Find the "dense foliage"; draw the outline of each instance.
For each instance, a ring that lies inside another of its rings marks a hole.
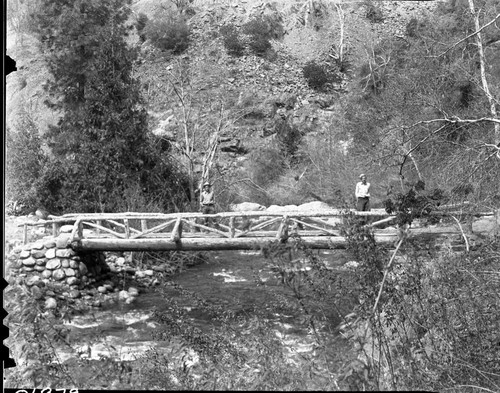
[[[15,131],[11,128],[7,128],[6,133],[6,166],[5,170],[6,190],[6,200],[17,201],[17,205],[25,207],[18,212],[27,213],[25,209],[34,206],[40,206],[42,201],[38,192],[40,187],[40,177],[44,171],[44,167],[47,160],[42,148],[42,140],[35,122],[26,112],[14,127]]]
[[[468,2],[442,3],[432,16],[411,19],[407,26],[405,39],[387,39],[375,44],[367,62],[359,66],[357,79],[358,87],[345,103],[347,126],[353,139],[350,153],[359,157],[370,156],[369,160],[394,169],[401,178],[413,182],[426,179],[429,184],[452,190],[470,186],[467,199],[483,206],[497,206],[498,191],[490,186],[499,182],[500,167],[495,146],[500,134],[500,125],[495,123],[493,112],[500,82],[498,69],[483,64],[497,64],[499,51],[487,42],[496,42],[499,29],[490,24],[481,31],[481,37],[474,35],[476,29]],[[498,3],[481,1],[474,6],[485,11],[478,14],[480,26],[492,21],[498,13]],[[465,197],[464,193],[452,191],[451,198],[458,201]],[[479,52],[478,41],[479,37],[483,50]],[[437,41],[429,37],[441,37]]]
[[[249,37],[248,42],[249,47],[257,56],[265,56],[266,52],[272,47],[270,40],[280,38],[283,34],[283,28],[279,19],[270,15],[264,15],[262,16],[255,17],[242,26],[242,32]]]
[[[143,30],[144,36],[157,48],[164,51],[170,51],[174,54],[179,54],[185,51],[189,46],[191,32],[188,25],[184,20],[179,18],[170,17],[168,18],[148,21]]]
[[[318,64],[314,61],[309,61],[303,68],[303,74],[305,79],[306,79],[309,86],[315,89],[322,89],[326,83],[328,83],[330,79],[326,70],[322,66]]]
[[[222,26],[219,31],[223,39],[224,46],[226,49],[229,55],[234,56],[242,56],[244,52],[245,47],[243,42],[238,33],[238,29],[234,25],[230,24],[231,25]]]
[[[44,170],[40,176],[38,190],[39,198],[47,208],[55,212],[71,210],[78,211],[110,211],[123,210],[133,201],[144,200],[144,206],[166,209],[180,202],[175,196],[182,188],[182,181],[168,158],[168,153],[147,131],[147,113],[143,106],[138,82],[132,76],[132,68],[137,54],[135,50],[126,44],[127,28],[126,23],[130,12],[127,1],[89,2],[69,2],[59,1],[42,1],[40,11],[34,18],[38,35],[51,77],[45,87],[53,99],[47,104],[63,113],[57,125],[50,127],[44,138],[50,151]],[[168,189],[164,187],[164,181],[170,180]]]

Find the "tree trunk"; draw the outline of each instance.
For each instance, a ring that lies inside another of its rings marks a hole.
[[[482,35],[480,31],[479,12],[476,12],[475,7],[474,0],[468,0],[469,8],[474,20],[474,25],[477,32],[475,35],[476,43],[478,51],[480,64],[480,72],[482,84],[483,89],[488,100],[490,107],[490,113],[495,120],[497,117],[497,113],[495,100],[489,89],[488,82],[486,78],[486,62],[482,38]],[[494,125],[495,134],[494,135],[494,144],[498,147],[500,147],[500,124],[496,123]]]

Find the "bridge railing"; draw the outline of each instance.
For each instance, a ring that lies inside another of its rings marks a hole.
[[[306,234],[306,232],[334,236],[339,236],[338,224],[342,222],[342,217],[349,213],[364,216],[387,216],[387,213],[379,211],[363,212],[333,210],[318,212],[260,212],[228,212],[211,214],[191,213],[174,213],[166,214],[144,213],[129,213],[86,215],[76,215],[71,240],[75,240],[103,235],[120,239],[165,238],[178,242],[182,237],[212,237],[235,238],[251,236],[269,236],[273,233],[276,238],[282,238],[287,236],[287,231],[292,230]],[[83,231],[90,228],[94,231]]]
[[[41,220],[37,222],[24,224],[24,241],[27,242],[27,226],[52,226],[52,236],[57,236],[62,226],[67,232],[68,226],[72,227],[70,233],[70,242],[88,238],[142,239],[149,238],[157,238],[168,239],[175,242],[179,242],[181,238],[192,237],[220,237],[228,239],[246,237],[266,237],[273,236],[279,239],[285,238],[290,231],[304,235],[320,235],[339,236],[338,226],[346,215],[385,217],[389,216],[382,208],[368,212],[359,212],[352,210],[331,209],[320,211],[279,211],[275,212],[263,211],[235,212],[224,212],[212,214],[203,214],[198,212],[186,213],[138,213],[134,212],[116,213],[68,214],[61,216],[51,216],[49,220]],[[391,221],[395,217],[389,217],[378,222]]]

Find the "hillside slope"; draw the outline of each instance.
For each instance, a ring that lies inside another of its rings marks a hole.
[[[130,45],[140,45],[140,56],[136,69],[136,76],[142,83],[145,101],[150,117],[150,130],[170,141],[179,153],[184,145],[182,106],[171,88],[179,68],[189,75],[189,83],[185,85],[197,124],[201,129],[195,151],[196,171],[200,172],[208,147],[210,130],[218,121],[221,125],[219,135],[220,141],[218,162],[212,173],[224,186],[244,177],[250,169],[247,162],[252,151],[261,150],[274,142],[276,124],[284,121],[295,126],[303,136],[302,145],[306,150],[326,142],[341,152],[348,142],[343,131],[342,99],[351,88],[352,78],[358,68],[370,55],[377,43],[389,36],[403,35],[408,22],[412,17],[429,11],[436,5],[432,2],[382,2],[370,5],[364,2],[345,1],[340,4],[323,1],[236,1],[214,2],[196,0],[191,2],[187,21],[193,31],[189,49],[180,56],[171,56],[153,47],[149,41],[141,43],[134,29],[129,39]],[[10,28],[8,36],[8,54],[18,62],[18,71],[8,76],[6,89],[7,103],[7,125],[13,125],[22,113],[28,113],[37,123],[42,134],[48,125],[57,122],[57,115],[46,108],[42,102],[47,98],[42,86],[48,75],[37,49],[36,41],[28,34],[17,34]],[[273,15],[283,26],[283,36],[272,42],[272,49],[264,58],[248,53],[240,57],[228,56],[219,33],[220,27],[229,24],[240,26],[259,15]],[[330,65],[340,56],[340,37],[346,67],[339,72],[339,79],[324,91],[317,91],[308,86],[302,72],[304,65],[310,61]],[[154,20],[176,12],[172,2],[157,0],[140,0],[133,2],[132,26],[141,13]],[[303,168],[290,168],[279,181],[288,189],[298,188],[295,179],[302,174]],[[236,186],[232,195],[240,195],[240,200],[256,197],[244,187]],[[324,196],[335,186],[327,182],[317,189],[316,195]],[[287,202],[293,203],[305,202],[297,199],[299,192]],[[343,194],[347,193],[347,187],[336,185]],[[178,162],[187,164],[181,153]]]

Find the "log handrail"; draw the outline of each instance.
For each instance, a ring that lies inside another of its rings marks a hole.
[[[199,212],[175,213],[138,213],[132,212],[120,213],[70,214],[62,216],[49,216],[50,220],[41,220],[17,224],[24,227],[23,238],[25,244],[28,239],[27,227],[31,226],[52,225],[52,231],[56,236],[61,223],[71,223],[73,227],[71,231],[70,240],[76,247],[85,248],[84,244],[93,244],[94,239],[98,244],[113,244],[114,240],[120,242],[120,247],[126,248],[124,241],[130,240],[131,247],[139,240],[145,240],[136,244],[146,245],[156,241],[168,250],[171,246],[164,243],[171,242],[181,248],[193,243],[195,238],[207,244],[209,250],[211,246],[211,242],[233,248],[221,238],[241,245],[246,241],[253,244],[255,238],[272,238],[286,241],[292,232],[311,239],[317,237],[339,238],[340,232],[336,227],[337,223],[325,220],[334,217],[359,216],[380,217],[381,219],[366,225],[373,228],[378,225],[392,221],[396,218],[396,214],[389,214],[382,209],[377,209],[367,212],[359,212],[352,209],[327,209],[329,210],[279,211],[222,212],[211,214],[204,214]],[[254,225],[244,228],[236,224],[238,218]],[[448,215],[454,213],[449,211],[435,211],[431,215]],[[495,214],[491,212],[471,213],[476,216],[489,216]],[[201,224],[208,217],[216,225],[210,226]],[[95,229],[95,231],[84,232],[84,226]],[[193,229],[183,233],[183,227]]]

